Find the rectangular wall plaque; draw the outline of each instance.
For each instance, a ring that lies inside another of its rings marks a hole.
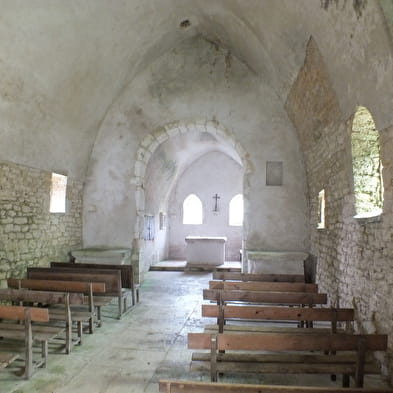
[[[266,185],[269,186],[282,186],[283,182],[283,162],[281,161],[267,161],[266,164]]]

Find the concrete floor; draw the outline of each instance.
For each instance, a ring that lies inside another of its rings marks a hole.
[[[202,289],[207,287],[207,281],[212,278],[210,272],[148,272],[140,290],[141,302],[120,321],[113,318],[116,313],[115,305],[105,310],[105,324],[92,335],[86,335],[82,346],[75,347],[74,351],[69,355],[56,352],[57,347],[51,347],[48,368],[38,370],[29,381],[22,380],[15,376],[13,369],[0,371],[0,393],[142,393],[158,393],[158,379],[165,378],[208,380],[208,376],[189,371],[191,351],[187,349],[187,332],[201,332],[205,323],[212,323],[212,319],[202,319],[200,314],[202,299]],[[224,380],[234,382],[335,386],[339,386],[340,380],[333,384],[328,376],[317,377],[309,376],[282,376],[278,375],[242,377],[227,375]],[[374,377],[366,381],[366,385],[381,386],[382,382]]]

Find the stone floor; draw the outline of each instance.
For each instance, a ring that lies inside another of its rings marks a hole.
[[[187,332],[201,332],[205,323],[212,323],[211,319],[202,319],[200,313],[202,298],[202,289],[206,287],[212,273],[205,272],[148,272],[140,290],[141,302],[120,321],[112,317],[117,314],[115,305],[105,310],[105,324],[92,335],[86,335],[83,345],[78,347],[69,355],[59,353],[56,347],[51,347],[48,368],[38,370],[29,381],[22,380],[15,376],[16,369],[0,370],[0,393],[128,393],[158,393],[158,379],[165,378],[208,380],[208,376],[190,372],[189,367],[192,352],[187,349],[186,342]],[[227,375],[225,381],[272,384],[325,385],[339,386],[340,381],[332,382],[328,376],[317,377],[307,376],[268,376],[240,377]],[[367,379],[366,383],[375,386],[381,386],[382,382],[378,378]]]

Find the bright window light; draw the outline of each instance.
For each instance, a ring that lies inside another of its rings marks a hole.
[[[183,202],[183,224],[188,224],[199,225],[203,223],[203,209],[201,200],[194,194],[190,194]]]
[[[52,173],[51,185],[50,200],[50,213],[66,213],[66,194],[67,180],[67,176],[59,175],[61,174]]]
[[[242,226],[243,224],[243,217],[244,213],[243,202],[243,195],[241,194],[236,194],[231,200],[229,206],[229,225],[234,226]]]

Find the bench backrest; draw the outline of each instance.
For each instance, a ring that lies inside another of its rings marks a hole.
[[[6,319],[22,321],[28,317],[30,321],[39,322],[49,322],[49,314],[48,309],[44,308],[33,307],[13,306],[0,306],[0,319]]]
[[[121,275],[120,271],[103,269],[102,270],[94,269],[91,272],[86,270],[82,271],[77,269],[61,268],[31,268],[27,268],[27,278],[32,279],[40,279],[68,281],[100,282],[105,284],[106,294],[116,294],[121,292]]]
[[[46,304],[65,304],[68,302],[71,304],[84,304],[84,297],[83,293],[74,293],[70,294],[65,292],[34,291],[24,289],[0,288],[0,300],[18,302],[28,302]]]
[[[374,334],[370,335],[350,335],[344,334],[328,335],[324,334],[312,335],[305,334],[263,333],[264,334],[253,333],[249,334],[245,333],[232,334],[224,333],[219,334],[199,333],[188,333],[188,349],[211,349],[212,345],[212,339],[216,339],[216,350],[223,350],[262,351],[351,351],[358,350],[361,345],[365,351],[385,351],[387,348],[387,335]]]
[[[99,263],[82,263],[76,262],[78,263],[62,262],[51,262],[50,266],[55,268],[60,267],[83,269],[111,269],[120,270],[121,274],[121,280],[123,288],[132,289],[134,288],[134,284],[133,269],[132,265],[103,264]]]
[[[281,321],[285,320],[298,321],[328,321],[345,322],[354,320],[354,309],[348,309],[316,308],[290,307],[278,307],[256,306],[245,306],[225,305],[223,308],[223,315],[225,319],[262,320],[274,320]],[[219,317],[220,313],[220,307],[215,305],[202,304],[202,317]]]
[[[374,388],[348,388],[326,387],[285,386],[261,385],[230,383],[204,382],[173,380],[159,380],[159,392],[164,393],[393,393],[393,389],[389,388],[382,389]]]
[[[105,293],[105,283],[99,282],[93,282],[93,283],[81,281],[68,281],[58,280],[36,279],[20,279],[8,278],[7,283],[8,287],[18,289],[22,288],[37,291],[42,291],[65,292],[70,293],[70,301],[72,304],[73,293],[76,293],[76,297],[78,293],[83,293],[88,294],[90,291],[90,283],[91,285],[93,293]]]
[[[209,281],[209,289],[241,290],[256,291],[262,291],[285,292],[305,292],[318,293],[318,285],[310,283],[286,282],[275,282],[241,281]]]
[[[252,291],[236,291],[203,289],[203,299],[208,300],[216,300],[217,302],[228,301],[240,301],[265,304],[275,304],[298,305],[305,304],[303,305],[327,304],[327,295],[323,294],[298,292],[274,292]]]
[[[252,274],[248,273],[228,272],[222,272],[214,271],[213,274],[213,279],[218,280],[224,280],[247,281],[255,281],[278,282],[305,282],[305,278],[304,275],[292,274]]]

